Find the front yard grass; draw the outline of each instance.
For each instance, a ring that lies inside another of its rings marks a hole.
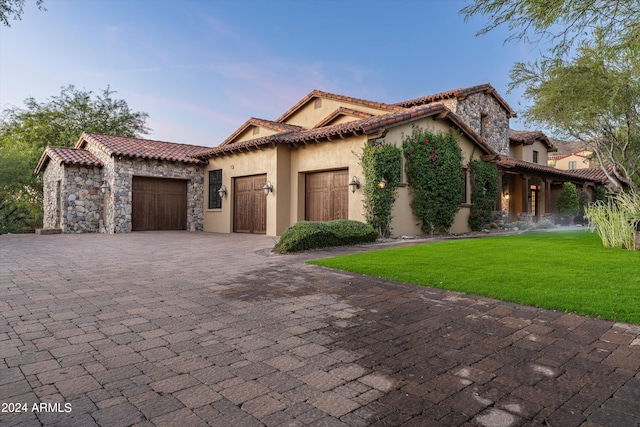
[[[460,240],[452,240],[393,249],[380,250],[312,261],[310,263],[398,281],[451,290],[544,308],[576,313],[616,321],[640,324],[640,252],[604,248],[598,235],[586,231],[570,232],[549,232]]]

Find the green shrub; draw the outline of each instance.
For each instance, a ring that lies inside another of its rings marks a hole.
[[[283,233],[278,242],[274,247],[274,251],[280,253],[288,253],[297,252],[331,246],[342,246],[363,243],[374,242],[379,236],[372,226],[358,221],[348,220],[333,220],[335,221],[324,222],[302,221],[297,223],[290,227]]]
[[[518,221],[514,223],[513,224],[514,228],[516,228],[519,230],[528,230],[533,227],[532,226],[533,224],[526,221]]]
[[[555,228],[555,223],[549,220],[541,220],[543,221],[539,221],[535,226],[535,229],[550,229]]]
[[[557,209],[559,214],[563,216],[573,217],[579,214],[580,208],[580,204],[579,195],[576,186],[572,183],[566,181],[563,185],[563,189],[557,203]]]

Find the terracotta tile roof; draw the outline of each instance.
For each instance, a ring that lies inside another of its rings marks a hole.
[[[604,171],[600,168],[584,168],[582,169],[577,169],[570,171],[566,171],[572,174],[591,180],[605,183],[608,179]],[[607,170],[611,173],[611,167]]]
[[[553,160],[559,160],[570,156],[573,154],[559,154],[555,153],[557,154],[549,154],[548,156],[548,160],[552,161]]]
[[[601,178],[596,178],[595,173],[593,177],[576,173],[578,171],[567,171],[558,169],[544,165],[524,161],[504,156],[498,156],[496,160],[497,165],[506,169],[512,169],[520,171],[531,172],[558,178],[581,181],[589,181],[602,182]]]
[[[67,147],[53,146],[48,146],[43,153],[34,172],[37,174],[43,171],[50,160],[52,160],[60,164],[75,165],[88,166],[103,167],[103,163],[96,157],[93,154],[86,150]]]
[[[198,153],[209,148],[209,147],[191,145],[137,138],[108,135],[84,132],[76,144],[76,148],[84,148],[86,143],[90,141],[100,146],[105,152],[111,156],[119,156],[133,158],[149,159],[170,161],[186,163],[198,163],[201,161],[194,156]]]
[[[336,118],[342,115],[350,116],[359,119],[365,119],[373,116],[373,114],[364,112],[349,108],[343,107],[339,107],[339,108],[315,125],[314,128],[317,128],[325,126]]]
[[[399,111],[402,107],[394,105],[372,101],[341,95],[325,92],[318,90],[314,90],[288,110],[275,121],[279,122],[283,122],[301,107],[314,97],[336,100],[339,101],[372,108],[384,111]]]
[[[586,159],[592,156],[590,154],[586,155],[582,153],[589,150],[581,150],[576,152],[568,153],[559,154],[561,153],[553,154],[548,155],[549,160],[559,160],[570,156],[574,156],[581,157]]]
[[[399,106],[407,108],[420,105],[442,101],[448,99],[456,98],[463,99],[470,95],[482,92],[493,95],[496,99],[509,113],[510,117],[516,117],[516,113],[508,104],[497,92],[490,83],[483,84],[451,90],[405,101],[400,102],[393,104]]]
[[[219,145],[226,145],[230,143],[239,135],[251,126],[255,126],[262,127],[273,130],[277,132],[283,132],[302,129],[301,127],[294,125],[287,124],[256,118],[250,118],[241,126],[233,133]]]
[[[541,131],[536,130],[534,131],[522,131],[511,129],[509,129],[509,135],[510,145],[530,145],[536,141],[540,141],[546,145],[548,150],[554,152],[558,150],[551,142],[547,136]]]
[[[346,136],[357,135],[374,134],[389,127],[409,122],[425,117],[436,116],[440,119],[447,119],[457,127],[488,154],[495,154],[494,150],[469,128],[465,123],[442,104],[430,104],[416,107],[386,114],[374,116],[369,118],[330,126],[306,130],[290,131],[246,141],[220,146],[200,152],[197,156],[204,158],[223,155],[243,150],[247,151],[281,143],[293,144],[302,143],[311,143],[341,139]]]

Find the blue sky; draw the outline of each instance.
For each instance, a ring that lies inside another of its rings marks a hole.
[[[389,103],[489,81],[517,112],[522,108],[521,92],[507,93],[509,70],[515,61],[531,61],[539,54],[534,45],[505,43],[505,28],[477,38],[474,34],[486,23],[481,16],[466,24],[458,12],[467,2],[463,0],[222,0],[45,0],[46,12],[38,11],[33,0],[28,0],[22,20],[13,22],[11,27],[0,27],[0,107],[22,106],[25,98],[32,96],[41,101],[60,93],[60,88],[68,84],[98,93],[109,85],[134,110],[150,113],[148,124],[152,131],[148,138],[215,147],[250,117],[273,120],[314,89]],[[524,125],[515,119],[511,126],[522,130]]]

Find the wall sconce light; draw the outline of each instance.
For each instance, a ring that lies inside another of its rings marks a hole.
[[[510,194],[509,196],[509,191],[507,190],[506,192],[505,190],[504,197],[507,200],[509,200]]]
[[[109,187],[105,180],[103,183],[100,187],[102,194],[105,194],[109,192]]]
[[[350,189],[352,193],[355,193],[356,190],[360,188],[360,184],[356,176],[353,176],[351,182],[348,184]]]
[[[218,193],[221,199],[222,198],[227,195],[227,192],[226,187],[223,185],[218,189]]]
[[[383,189],[387,186],[385,185],[389,182],[383,177],[382,177],[379,182],[379,184],[378,184],[381,189]]]
[[[268,196],[270,192],[273,192],[273,186],[270,181],[267,181],[263,187],[262,188],[264,192],[265,196]]]

